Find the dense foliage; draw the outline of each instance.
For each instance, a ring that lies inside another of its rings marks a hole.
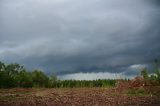
[[[116,81],[114,80],[95,80],[89,81],[83,80],[79,81],[81,80],[57,80],[57,77],[55,75],[47,76],[47,75],[42,72],[44,71],[38,70],[34,70],[31,72],[27,71],[24,67],[16,63],[12,64],[6,64],[2,62],[0,62],[0,88],[5,88],[22,87],[26,88],[37,87],[50,87],[57,88],[74,87],[107,87],[114,86]]]
[[[116,81],[115,80],[103,79],[100,79],[96,80],[88,80],[90,81],[84,80],[60,80],[55,82],[52,86],[53,87],[60,88],[64,88],[68,87],[72,88],[77,87],[111,87],[115,86]]]
[[[12,64],[6,64],[2,62],[0,62],[0,88],[5,88],[22,87],[26,88],[37,87],[44,87],[51,88],[49,87],[56,88],[62,88],[71,87],[69,88],[78,87],[110,87],[115,86],[116,80],[103,79],[95,80],[88,80],[90,81],[84,80],[58,80],[55,74],[49,76],[44,73],[43,71],[39,70],[35,70],[31,71],[31,72],[27,70],[22,66],[16,63]],[[156,73],[149,75],[148,73],[148,69],[146,68],[141,71],[141,74],[146,81],[151,83],[155,85],[160,85],[160,62],[157,60],[155,60],[154,67],[154,72]]]

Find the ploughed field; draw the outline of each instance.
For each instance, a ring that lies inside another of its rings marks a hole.
[[[26,89],[22,88],[4,89],[0,89],[0,106],[160,106],[160,95],[159,91],[160,87],[154,87],[153,91],[157,90],[159,92],[153,92],[145,94],[137,94],[139,95],[134,94],[130,94],[129,95],[127,91],[121,91],[117,90],[114,88],[61,88],[57,89],[51,88],[32,88]]]

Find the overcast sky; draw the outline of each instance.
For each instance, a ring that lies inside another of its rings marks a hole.
[[[47,74],[51,73],[55,73],[62,79],[83,79],[85,75],[89,79],[105,77],[110,78],[109,75],[118,74],[122,73],[127,76],[131,76],[139,73],[139,70],[145,67],[149,67],[155,58],[160,58],[160,0],[0,0],[0,60],[9,63],[17,62],[23,65],[28,69],[38,68],[44,70]]]

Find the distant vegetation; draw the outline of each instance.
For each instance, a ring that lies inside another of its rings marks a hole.
[[[12,64],[6,64],[2,62],[0,62],[0,88],[10,88],[17,87],[30,88],[34,87],[41,88],[39,87],[52,88],[62,88],[71,87],[69,88],[78,87],[112,87],[116,85],[116,80],[105,79],[93,80],[88,81],[84,80],[58,80],[56,76],[57,75],[49,75],[51,76],[46,75],[43,71],[39,70],[28,71],[22,66],[16,63]],[[146,68],[141,71],[141,75],[145,81],[150,83],[153,85],[160,85],[160,70],[159,65],[160,65],[158,60],[155,60],[155,62],[154,69],[155,73],[151,75],[148,74],[148,70]]]
[[[98,79],[100,80],[85,81],[87,80],[58,80],[56,76],[56,75],[47,76],[43,71],[39,70],[34,70],[31,72],[27,71],[24,67],[16,63],[12,64],[6,64],[2,62],[0,62],[0,88],[7,88],[20,87],[27,88],[38,87],[42,87],[51,88],[49,87],[55,88],[59,88],[72,87],[70,88],[77,87],[111,87],[115,85],[116,81],[114,80],[105,80],[107,79],[102,80]]]

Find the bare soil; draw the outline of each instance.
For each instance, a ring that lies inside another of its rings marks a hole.
[[[158,93],[160,89],[160,87],[155,87],[151,89],[158,92],[153,93],[151,91],[149,94],[141,95],[128,95],[127,92],[123,91],[118,91],[114,88],[62,88],[58,89],[48,88],[41,88],[37,89],[37,88],[24,89],[20,88],[8,89],[0,89],[0,106],[160,106],[160,93]]]

